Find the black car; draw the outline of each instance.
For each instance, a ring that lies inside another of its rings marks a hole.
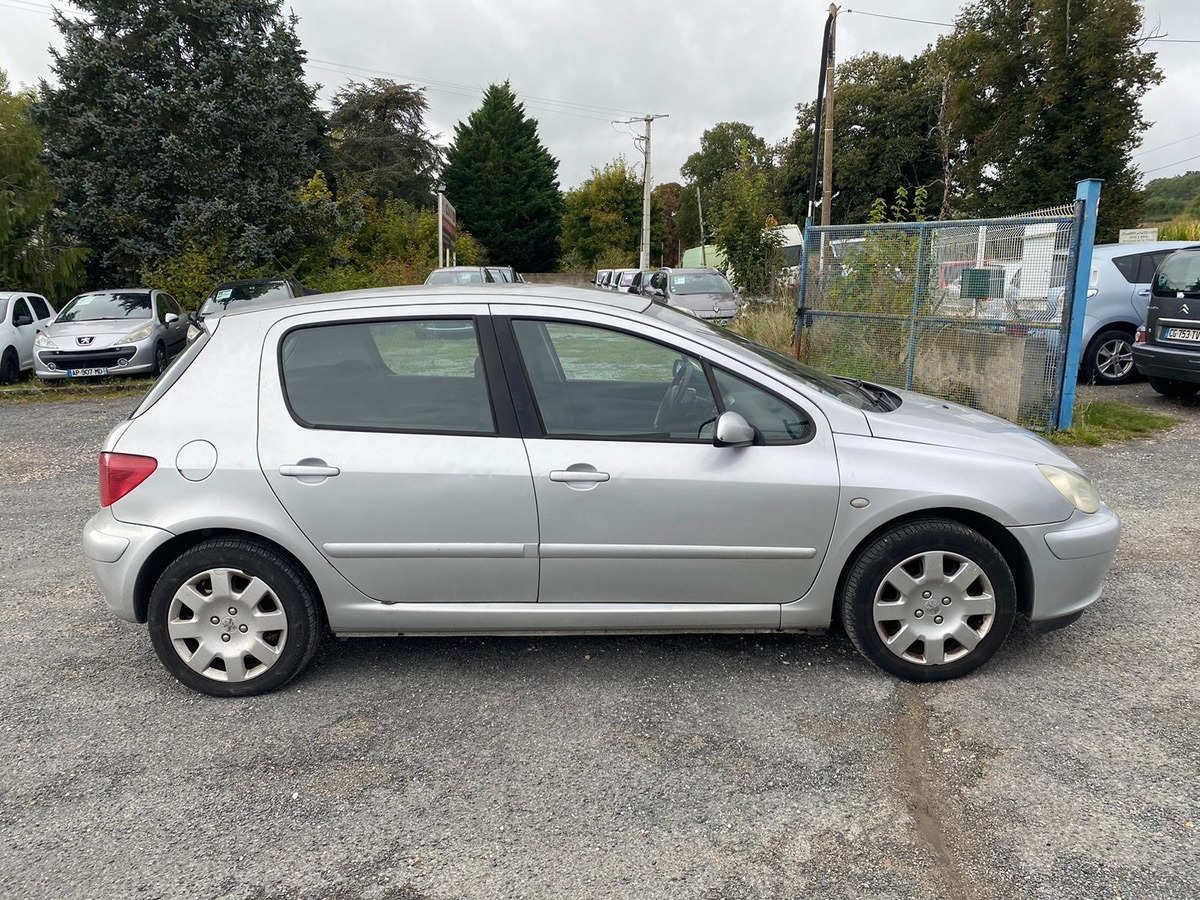
[[[1134,362],[1138,370],[1149,377],[1151,387],[1161,394],[1171,397],[1189,397],[1200,391],[1200,248],[1177,251],[1166,258],[1157,269],[1152,282],[1146,324],[1138,330],[1133,351]]]
[[[199,310],[199,317],[203,318],[212,315],[219,315],[234,306],[241,306],[250,303],[288,299],[322,293],[306,287],[296,280],[288,278],[263,278],[242,280],[218,284],[210,293]]]

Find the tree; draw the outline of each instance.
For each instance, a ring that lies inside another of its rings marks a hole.
[[[53,228],[52,207],[56,194],[45,166],[38,160],[43,148],[42,136],[30,119],[31,95],[10,93],[6,74],[0,69],[0,287],[31,290],[59,299],[76,290],[82,279],[86,249],[64,244]]]
[[[682,240],[678,219],[683,199],[683,186],[676,182],[667,182],[654,187],[652,191],[652,218],[657,212],[657,218],[662,224],[661,246],[662,266],[676,266],[680,264]],[[655,237],[652,232],[652,245]]]
[[[623,157],[607,164],[601,169],[592,168],[591,176],[579,186],[566,194],[562,228],[562,245],[564,264],[572,270],[591,270],[597,268],[629,267],[636,265],[640,244],[642,185],[638,175]]]
[[[721,193],[726,198],[716,225],[716,243],[724,253],[731,279],[738,288],[750,296],[766,296],[772,294],[783,261],[779,249],[782,240],[778,233],[767,229],[776,223],[773,213],[773,199],[770,194],[766,172],[749,165],[733,168],[721,180]]]
[[[66,46],[51,52],[59,86],[41,85],[42,99],[34,111],[47,137],[46,156],[70,233],[93,250],[88,271],[95,285],[134,281],[140,268],[201,242],[226,240],[232,266],[242,269],[276,262],[293,246],[298,187],[316,171],[324,121],[313,105],[314,91],[303,80],[304,55],[295,32],[296,19],[282,17],[282,0],[209,0],[203,3],[170,3],[156,0],[83,0],[77,4],[87,16],[76,19],[54,14]]]
[[[481,106],[455,128],[455,140],[447,152],[443,179],[449,196],[465,226],[484,244],[494,262],[530,272],[555,270],[559,255],[559,236],[564,204],[557,178],[558,162],[539,140],[536,120],[527,118],[508,81],[487,87]]]
[[[714,188],[728,172],[742,169],[761,170],[769,169],[773,163],[770,149],[763,139],[755,135],[752,126],[738,122],[722,122],[705,131],[700,140],[700,149],[690,155],[681,167],[681,173],[693,187],[697,185],[704,189]]]
[[[940,125],[958,159],[947,203],[970,215],[1012,214],[1057,204],[1074,196],[1075,181],[1091,177],[1105,179],[1097,240],[1113,240],[1119,227],[1139,224],[1140,200],[1130,156],[1146,126],[1140,101],[1148,89],[1163,79],[1153,53],[1143,51],[1143,12],[1138,0],[976,0],[960,11],[953,34],[940,40],[936,50],[948,91]]]
[[[332,139],[332,173],[338,183],[340,195],[359,189],[381,203],[393,197],[418,206],[429,206],[433,203],[437,172],[441,162],[441,150],[425,127],[424,117],[428,108],[423,89],[375,78],[368,84],[352,82],[335,95],[329,121]]]

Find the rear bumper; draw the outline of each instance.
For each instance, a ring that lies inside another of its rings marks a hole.
[[[1036,625],[1046,623],[1044,630],[1068,624],[1101,596],[1104,580],[1119,544],[1121,529],[1119,517],[1105,505],[1098,512],[1091,515],[1077,512],[1063,522],[1046,525],[1009,528],[1024,549],[1032,571],[1032,596],[1029,619]]]
[[[1133,348],[1134,363],[1138,371],[1147,376],[1194,383],[1200,383],[1200,346],[1194,349],[1183,349],[1147,344],[1135,344]]]
[[[174,536],[169,532],[148,526],[129,524],[116,520],[108,508],[103,508],[88,521],[83,531],[83,550],[107,604],[120,619],[135,623],[145,620],[138,616],[135,604],[135,590],[137,577],[150,554]]]

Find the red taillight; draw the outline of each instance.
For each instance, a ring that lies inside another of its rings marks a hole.
[[[132,491],[154,472],[157,466],[157,460],[150,457],[129,454],[102,452],[99,458],[99,490],[101,507],[107,507]]]
[[[1135,343],[1141,344],[1147,342],[1147,329],[1144,325],[1137,329],[1135,336]]]

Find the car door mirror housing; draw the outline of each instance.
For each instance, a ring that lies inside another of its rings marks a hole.
[[[179,321],[179,317],[176,313],[168,312],[165,316],[165,323],[169,325]]]
[[[753,444],[757,436],[756,430],[741,414],[731,411],[726,411],[719,416],[717,420],[713,442],[716,447],[743,447]]]

